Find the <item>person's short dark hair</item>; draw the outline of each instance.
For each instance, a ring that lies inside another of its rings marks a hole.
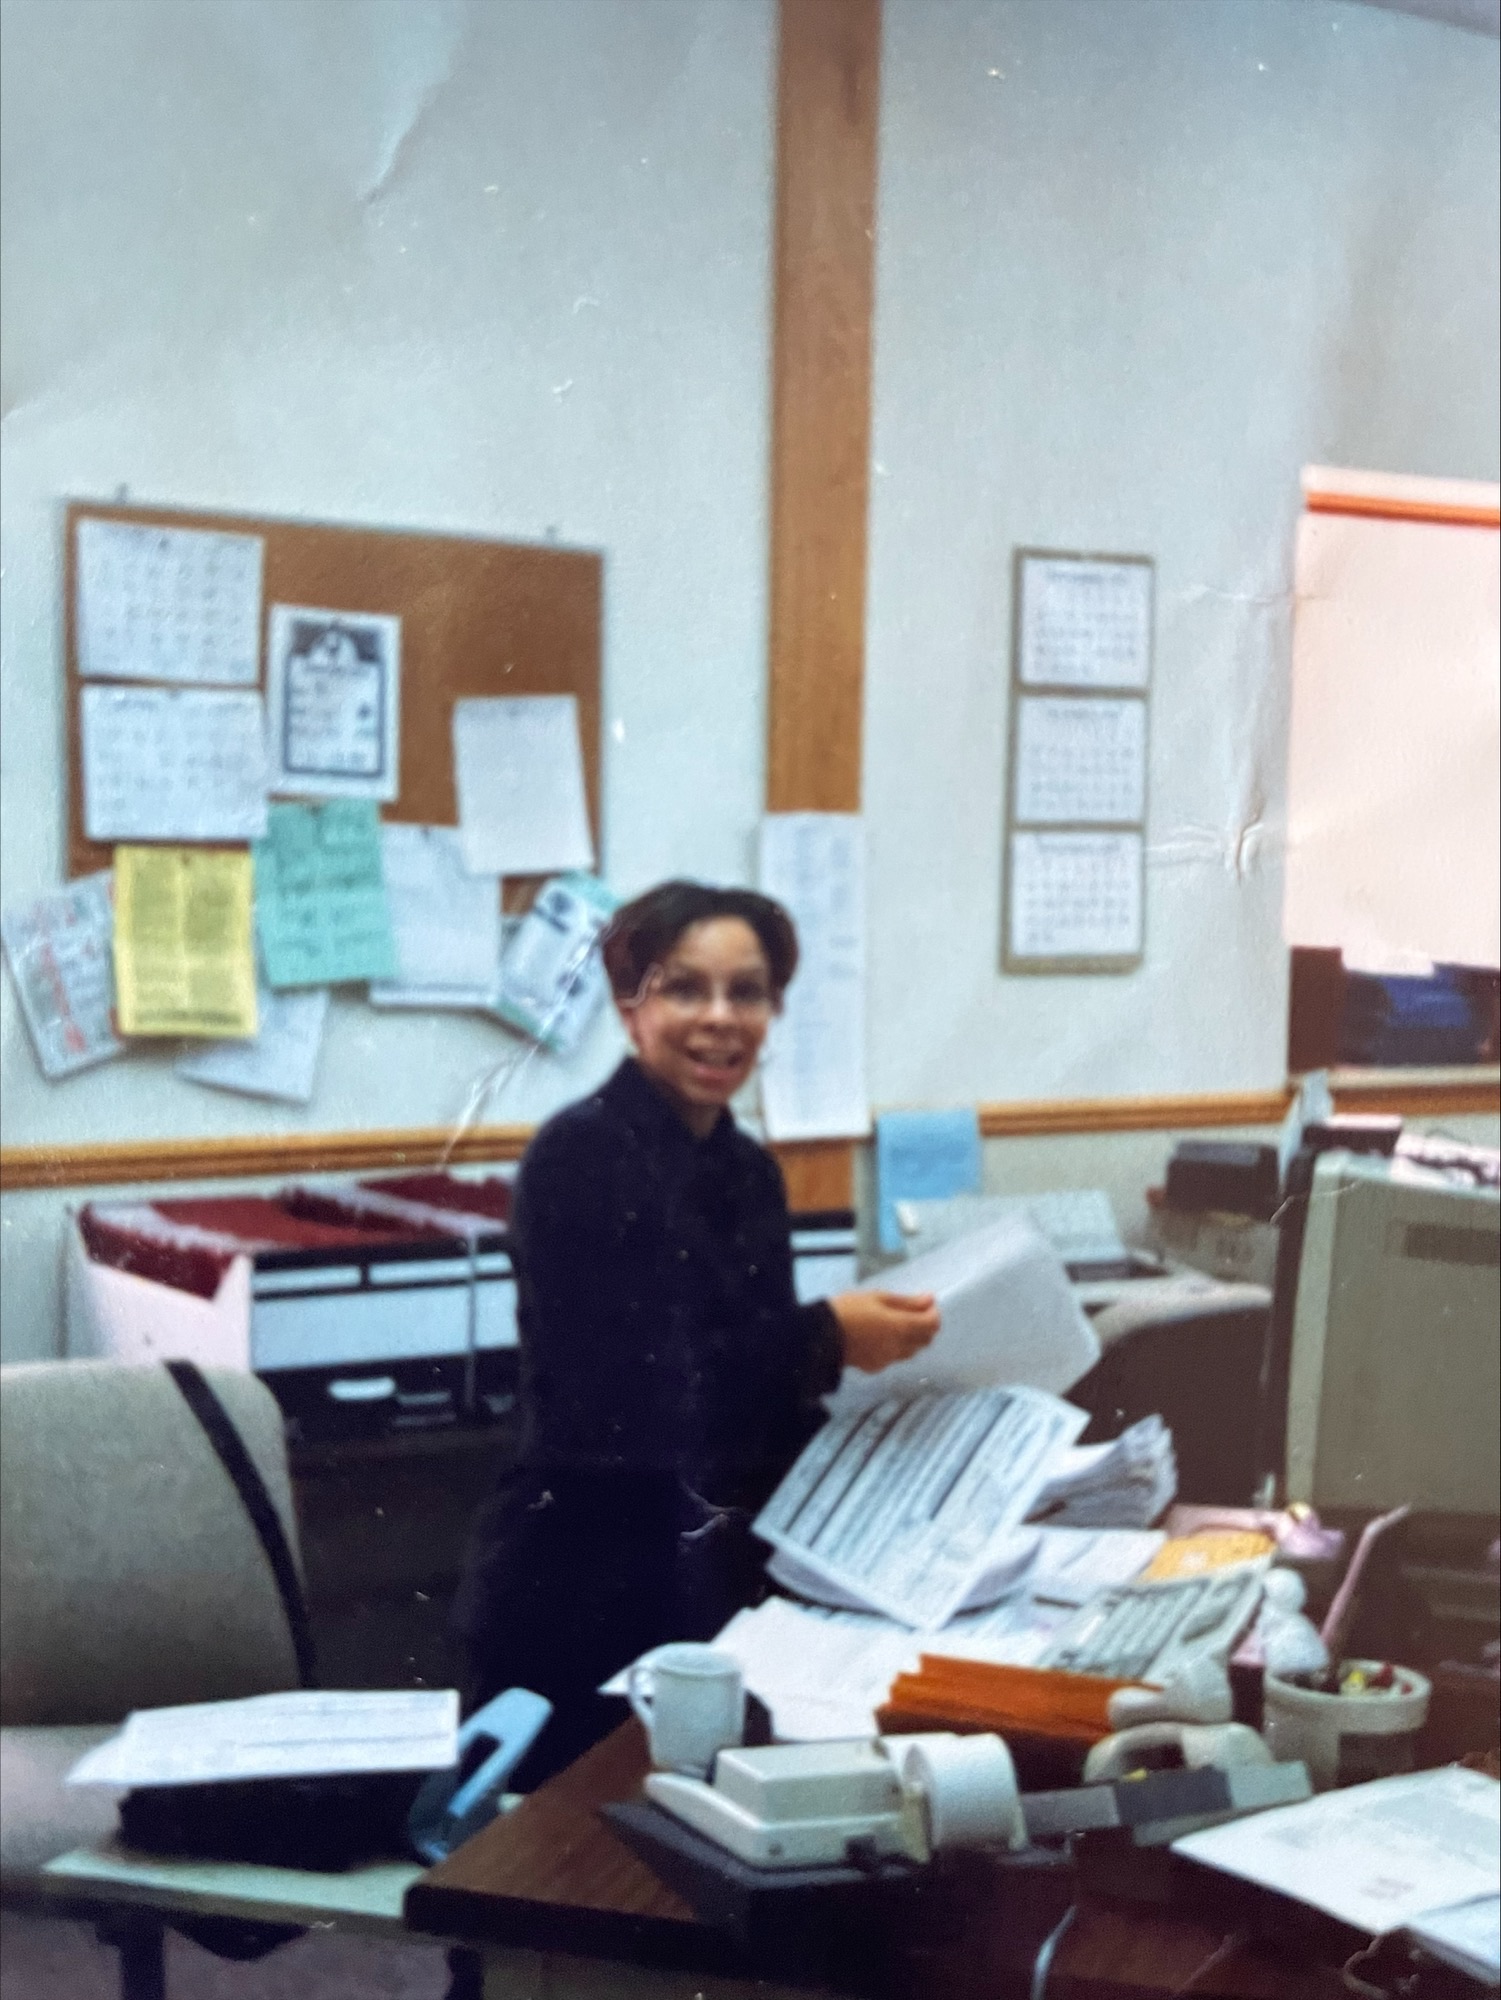
[[[726,918],[740,919],[753,930],[765,955],[774,992],[779,998],[794,975],[800,953],[795,928],[786,910],[770,898],[748,889],[714,887],[687,880],[671,880],[655,887],[618,909],[603,935],[600,950],[615,998],[628,1001],[638,995],[652,967],[660,965],[686,930],[698,923]]]

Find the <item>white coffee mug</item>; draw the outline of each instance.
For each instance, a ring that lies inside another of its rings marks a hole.
[[[658,1769],[700,1777],[707,1776],[717,1751],[743,1742],[745,1694],[741,1667],[733,1657],[704,1644],[674,1643],[659,1647],[632,1666],[626,1680],[629,1703],[648,1731],[652,1764]]]

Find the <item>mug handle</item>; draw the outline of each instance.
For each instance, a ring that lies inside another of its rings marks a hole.
[[[653,1721],[652,1703],[642,1689],[650,1684],[651,1662],[647,1660],[638,1660],[629,1669],[626,1680],[626,1692],[629,1703],[636,1716],[650,1732]]]

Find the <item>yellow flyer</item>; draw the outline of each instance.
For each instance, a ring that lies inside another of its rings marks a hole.
[[[114,953],[119,1029],[126,1036],[253,1037],[258,1030],[252,924],[253,871],[249,851],[177,846],[122,846],[115,848]]]

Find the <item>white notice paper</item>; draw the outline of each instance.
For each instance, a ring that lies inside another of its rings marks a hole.
[[[90,683],[81,690],[82,762],[85,831],[90,840],[105,842],[241,842],[260,838],[266,833],[266,752],[263,708],[259,692],[120,687]]]
[[[1098,1340],[1077,1301],[1059,1256],[1024,1213],[1004,1215],[986,1227],[866,1280],[860,1288],[935,1294],[943,1317],[938,1335],[920,1354],[872,1375],[848,1368],[827,1406],[839,1415],[895,1395],[973,1389],[1001,1382],[1061,1393],[1080,1378],[1099,1358]]]
[[[1146,780],[1147,706],[1145,700],[1022,696],[1018,704],[1014,820],[1034,824],[1108,824],[1140,822],[1145,818]]]
[[[464,699],[453,706],[453,735],[456,789],[466,866],[472,873],[516,876],[593,869],[594,851],[587,809],[576,697],[566,695]]]
[[[1036,554],[1021,558],[1018,678],[1023,685],[1145,689],[1148,683],[1151,649],[1152,565],[1142,560],[1100,560]]]
[[[778,1140],[866,1136],[870,1128],[865,1062],[865,948],[863,827],[858,814],[793,813],[769,815],[761,821],[758,880],[762,891],[785,905],[797,928],[802,956],[781,1015],[772,1022],[761,1074],[762,1105],[768,1137]]]
[[[200,1045],[177,1061],[175,1073],[191,1081],[252,1096],[303,1104],[311,1099],[329,999],[328,988],[277,991],[257,982],[257,1035],[249,1038],[224,1040]]]
[[[254,686],[258,679],[263,546],[262,537],[83,517],[76,525],[79,672],[84,679],[134,679]]]
[[[387,823],[381,829],[382,865],[399,967],[397,986],[462,989],[458,1004],[483,1005],[495,986],[501,946],[500,884],[497,877],[467,873],[459,833],[453,828]]]
[[[208,1783],[242,1779],[450,1768],[457,1760],[458,1695],[455,1689],[369,1692],[300,1691],[133,1712],[116,1735],[86,1755],[70,1770],[66,1783],[141,1786]]]
[[[756,1534],[826,1576],[851,1598],[904,1624],[926,1630],[944,1624],[968,1602],[1002,1542],[1019,1526],[1045,1480],[1050,1463],[1086,1424],[1085,1412],[1028,1388],[992,1388],[956,1395],[894,1396],[832,1419],[810,1442],[754,1523]]]
[[[1053,833],[1015,832],[1011,835],[1008,905],[1008,955],[1011,960],[1134,957],[1143,949],[1143,840],[1139,833]]]
[[[1391,1777],[1326,1793],[1303,1803],[1254,1815],[1173,1841],[1173,1851],[1225,1872],[1278,1891],[1361,1930],[1379,1934],[1400,1928],[1426,1912],[1494,1893],[1501,1866],[1501,1785],[1483,1774],[1452,1766],[1406,1776]]]
[[[15,986],[40,1064],[47,1077],[62,1077],[123,1052],[124,1045],[113,1032],[113,915],[110,871],[75,880],[64,889],[5,913],[0,927]]]
[[[362,798],[390,802],[399,794],[400,694],[400,619],[392,616],[274,604],[269,621],[267,689],[273,792],[311,798]]]

